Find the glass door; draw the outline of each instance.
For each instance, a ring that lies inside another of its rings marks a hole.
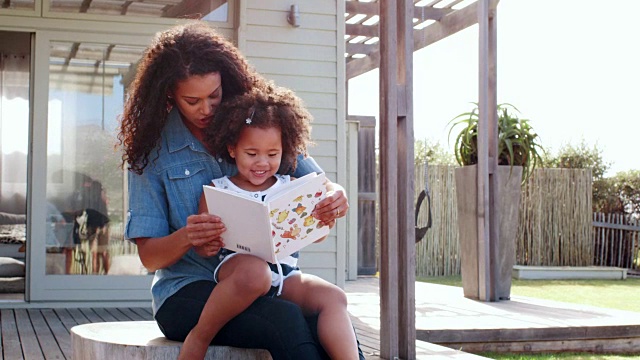
[[[29,153],[30,76],[31,48],[30,43],[31,33],[0,31],[0,300],[24,300],[26,265],[27,173],[27,161]]]
[[[36,97],[41,96],[44,101],[38,101],[34,111],[34,138],[43,139],[46,145],[34,146],[33,187],[33,199],[32,230],[33,250],[31,250],[33,282],[30,286],[29,299],[47,301],[100,300],[122,301],[150,299],[149,292],[151,277],[139,260],[136,247],[123,237],[126,197],[126,172],[121,167],[121,154],[117,147],[118,118],[123,109],[126,87],[133,77],[144,47],[128,44],[125,37],[98,37],[94,35],[37,33],[37,52],[40,56],[36,62]]]

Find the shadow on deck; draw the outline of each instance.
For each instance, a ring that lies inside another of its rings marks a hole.
[[[432,352],[440,348],[428,349],[428,345],[439,345],[471,353],[486,352],[563,352],[574,351],[598,353],[640,353],[640,312],[623,311],[514,296],[509,301],[491,302],[482,302],[464,298],[461,288],[449,286],[416,282],[416,309],[417,347],[418,358],[431,359],[437,355]],[[349,300],[349,308],[364,349],[379,349],[379,331],[380,327],[379,312],[378,278],[364,277],[347,283],[346,288]],[[460,357],[459,351],[457,355],[441,353],[439,357]]]

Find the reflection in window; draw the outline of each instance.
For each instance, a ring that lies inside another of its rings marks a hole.
[[[122,1],[90,0],[49,0],[50,10],[54,12],[77,13],[137,17],[149,17],[182,18],[197,19],[204,18],[210,21],[217,21],[224,22],[227,20],[228,8],[226,0],[154,0]]]
[[[4,9],[21,10],[34,10],[35,8],[35,0],[2,0],[4,1],[0,4],[0,8]]]
[[[25,273],[26,217],[27,166],[29,135],[29,89],[30,57],[28,53],[22,53],[16,42],[26,41],[28,46],[29,39],[21,34],[0,32],[0,42],[4,45],[0,52],[0,255],[5,263],[17,268],[9,274],[3,274],[7,279],[2,282],[0,292],[18,294],[16,299],[20,299],[24,291]]]
[[[120,168],[121,154],[113,149],[117,139],[118,116],[122,111],[125,95],[126,79],[130,79],[142,52],[142,48],[109,44],[52,42],[50,46],[49,74],[47,197],[48,203],[47,274],[109,274],[114,261],[121,262],[121,256],[129,255],[126,259],[137,259],[135,245],[123,239],[124,173]],[[136,261],[131,261],[130,274],[146,273]]]

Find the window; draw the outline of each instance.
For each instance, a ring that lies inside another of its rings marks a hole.
[[[5,9],[14,10],[34,10],[35,8],[35,0],[12,0],[8,1],[3,1],[1,8]]]
[[[0,31],[0,89],[0,256],[25,261],[24,246],[26,242],[27,187],[27,163],[29,148],[30,62],[30,33],[6,32]],[[16,288],[15,293],[24,292]]]
[[[120,168],[121,154],[114,150],[117,140],[118,116],[122,113],[127,82],[132,78],[136,63],[140,58],[144,48],[111,44],[65,42],[52,42],[50,46],[49,71],[49,86],[47,172],[48,227],[47,236],[47,274],[108,274],[114,258],[124,255],[136,255],[136,246],[123,239],[125,184],[124,171]],[[132,274],[141,274],[139,263],[132,263]],[[136,260],[137,256],[130,256],[126,258]]]

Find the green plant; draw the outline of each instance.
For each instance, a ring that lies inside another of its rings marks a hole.
[[[498,121],[498,165],[523,166],[523,181],[527,179],[538,164],[542,163],[543,148],[538,141],[539,137],[532,128],[528,119],[522,119],[518,117],[519,111],[515,106],[507,103],[497,105]],[[463,113],[452,119],[450,123],[449,139],[454,128],[462,127],[456,138],[454,148],[454,156],[460,166],[477,164],[478,158],[478,130],[479,110],[476,102],[473,111]]]
[[[612,165],[603,159],[603,150],[596,144],[590,146],[583,137],[579,144],[575,144],[568,143],[563,145],[558,151],[556,156],[550,157],[546,160],[547,167],[568,168],[579,168],[583,169],[588,168],[592,168],[592,175],[594,180],[601,180]]]
[[[439,142],[433,142],[426,139],[424,140],[416,140],[414,146],[414,154],[415,164],[422,164],[426,162],[430,165],[454,165],[455,161],[453,154],[449,153]]]

